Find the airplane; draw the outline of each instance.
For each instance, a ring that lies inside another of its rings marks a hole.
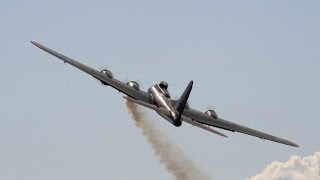
[[[130,81],[125,83],[114,78],[112,72],[106,69],[98,71],[57,52],[46,47],[36,42],[31,41],[32,44],[52,55],[60,59],[65,63],[67,63],[81,70],[99,80],[104,85],[110,86],[125,94],[124,98],[129,101],[150,109],[154,110],[161,116],[172,124],[177,127],[182,126],[182,121],[224,137],[228,137],[226,135],[212,128],[212,127],[234,132],[238,132],[260,138],[264,140],[268,140],[294,147],[300,147],[297,144],[285,139],[281,138],[259,131],[234,123],[220,118],[214,110],[207,110],[205,113],[191,108],[187,102],[193,86],[193,81],[190,81],[180,98],[176,100],[171,99],[168,89],[168,82],[163,81],[150,87],[147,92],[141,90],[138,83],[134,81]]]

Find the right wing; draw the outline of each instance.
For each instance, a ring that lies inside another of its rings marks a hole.
[[[145,102],[150,102],[150,98],[148,94],[147,93],[142,91],[138,91],[124,83],[116,79],[107,77],[106,75],[96,70],[85,65],[70,58],[50,49],[36,42],[32,41],[31,42],[32,44],[54,56],[71,65],[83,71],[97,79],[104,82],[105,83],[125,94],[136,99],[138,99]]]
[[[263,132],[246,127],[226,120],[220,118],[216,119],[215,119],[208,115],[199,111],[192,109],[188,107],[184,110],[183,115],[190,118],[191,119],[200,123],[219,128],[234,132],[238,132],[257,137],[268,140],[295,147],[299,147],[299,145],[285,139],[274,136]]]

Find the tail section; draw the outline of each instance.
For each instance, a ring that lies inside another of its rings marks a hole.
[[[190,94],[192,89],[193,83],[193,81],[190,81],[188,85],[183,93],[174,106],[174,108],[178,111],[181,116],[184,110]]]

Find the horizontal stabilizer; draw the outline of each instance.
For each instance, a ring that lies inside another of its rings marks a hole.
[[[181,120],[190,124],[206,130],[221,136],[228,138],[228,136],[222,133],[211,128],[196,121],[194,121],[191,119],[185,116],[182,116]]]
[[[169,110],[159,107],[156,106],[152,104],[141,101],[125,96],[122,97],[132,102],[143,106],[156,111],[167,115],[169,116],[171,115]]]

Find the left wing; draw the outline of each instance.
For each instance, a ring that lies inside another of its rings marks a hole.
[[[257,137],[268,140],[295,147],[299,147],[299,145],[285,139],[280,138],[266,133],[249,128],[229,121],[220,118],[216,119],[215,119],[208,115],[199,111],[190,108],[186,108],[183,113],[183,115],[192,119],[200,123],[208,125],[227,130],[235,132],[238,132]]]
[[[150,102],[150,98],[148,94],[147,93],[142,91],[138,91],[124,83],[116,79],[107,77],[107,76],[100,72],[83,64],[72,59],[68,57],[50,49],[36,42],[32,41],[31,42],[32,44],[54,56],[71,65],[83,71],[97,79],[104,82],[105,83],[125,94],[136,99],[138,99],[145,102]]]

